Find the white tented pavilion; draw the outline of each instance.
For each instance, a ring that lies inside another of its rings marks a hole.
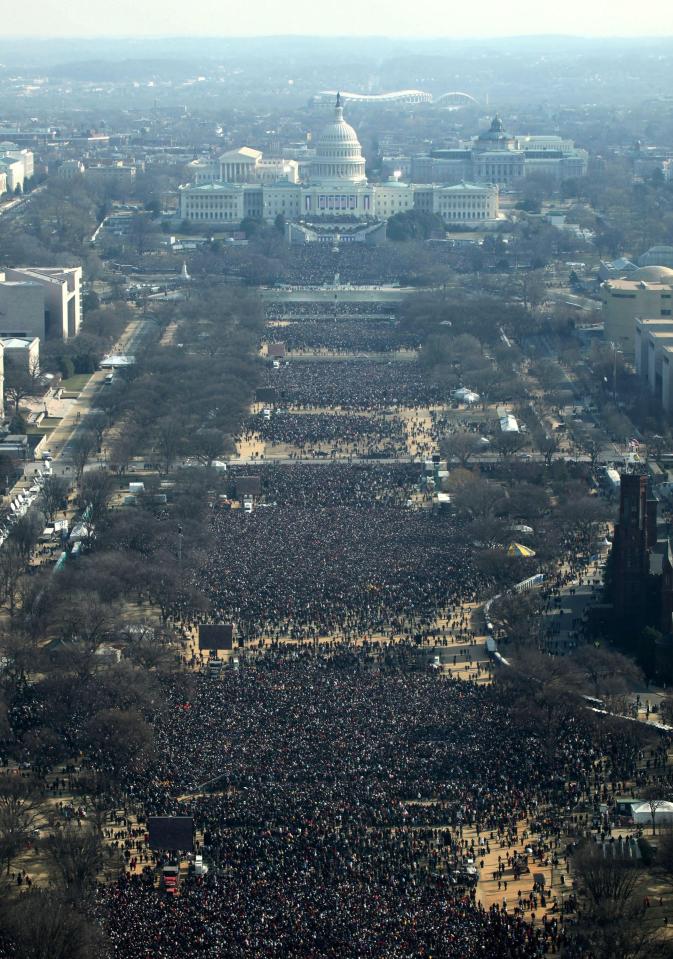
[[[661,801],[657,806],[654,815],[654,819],[655,825],[669,825],[673,824],[673,802],[667,801]],[[649,802],[644,802],[633,808],[633,816],[635,824],[647,826],[652,824],[652,810]]]

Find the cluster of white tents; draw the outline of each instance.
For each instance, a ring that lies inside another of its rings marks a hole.
[[[42,475],[39,471],[35,478],[35,481],[31,487],[18,493],[9,505],[9,512],[0,525],[0,546],[2,546],[9,535],[12,527],[17,520],[26,514],[28,510],[38,497],[41,492],[43,481]]]

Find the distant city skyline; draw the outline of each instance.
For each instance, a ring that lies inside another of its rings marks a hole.
[[[267,36],[382,36],[394,38],[482,37],[487,38],[528,35],[563,35],[597,37],[673,36],[673,5],[657,0],[634,5],[628,0],[617,0],[609,5],[571,0],[562,5],[539,5],[536,0],[520,0],[504,8],[493,0],[477,5],[453,5],[449,10],[442,0],[428,0],[412,9],[400,0],[375,0],[365,5],[356,0],[342,0],[338,5],[325,7],[303,0],[289,6],[268,2],[223,6],[219,0],[195,0],[186,8],[176,4],[173,8],[158,0],[118,0],[115,4],[74,0],[65,5],[49,0],[37,0],[30,8],[30,31],[26,31],[26,17],[5,18],[3,33],[4,37],[158,37],[167,36],[206,37]]]

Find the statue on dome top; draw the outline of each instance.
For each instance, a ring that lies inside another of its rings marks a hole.
[[[341,106],[341,97],[340,92],[337,92],[336,99],[336,106],[337,108]]]

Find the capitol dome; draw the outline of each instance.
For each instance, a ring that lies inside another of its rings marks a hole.
[[[631,281],[636,281],[666,284],[673,284],[673,269],[663,266],[650,265],[642,267],[629,274],[627,278]]]
[[[324,127],[316,141],[316,155],[311,164],[311,182],[315,184],[327,184],[331,185],[361,183],[366,183],[365,162],[356,132],[344,119],[340,98],[337,93],[334,119]]]

